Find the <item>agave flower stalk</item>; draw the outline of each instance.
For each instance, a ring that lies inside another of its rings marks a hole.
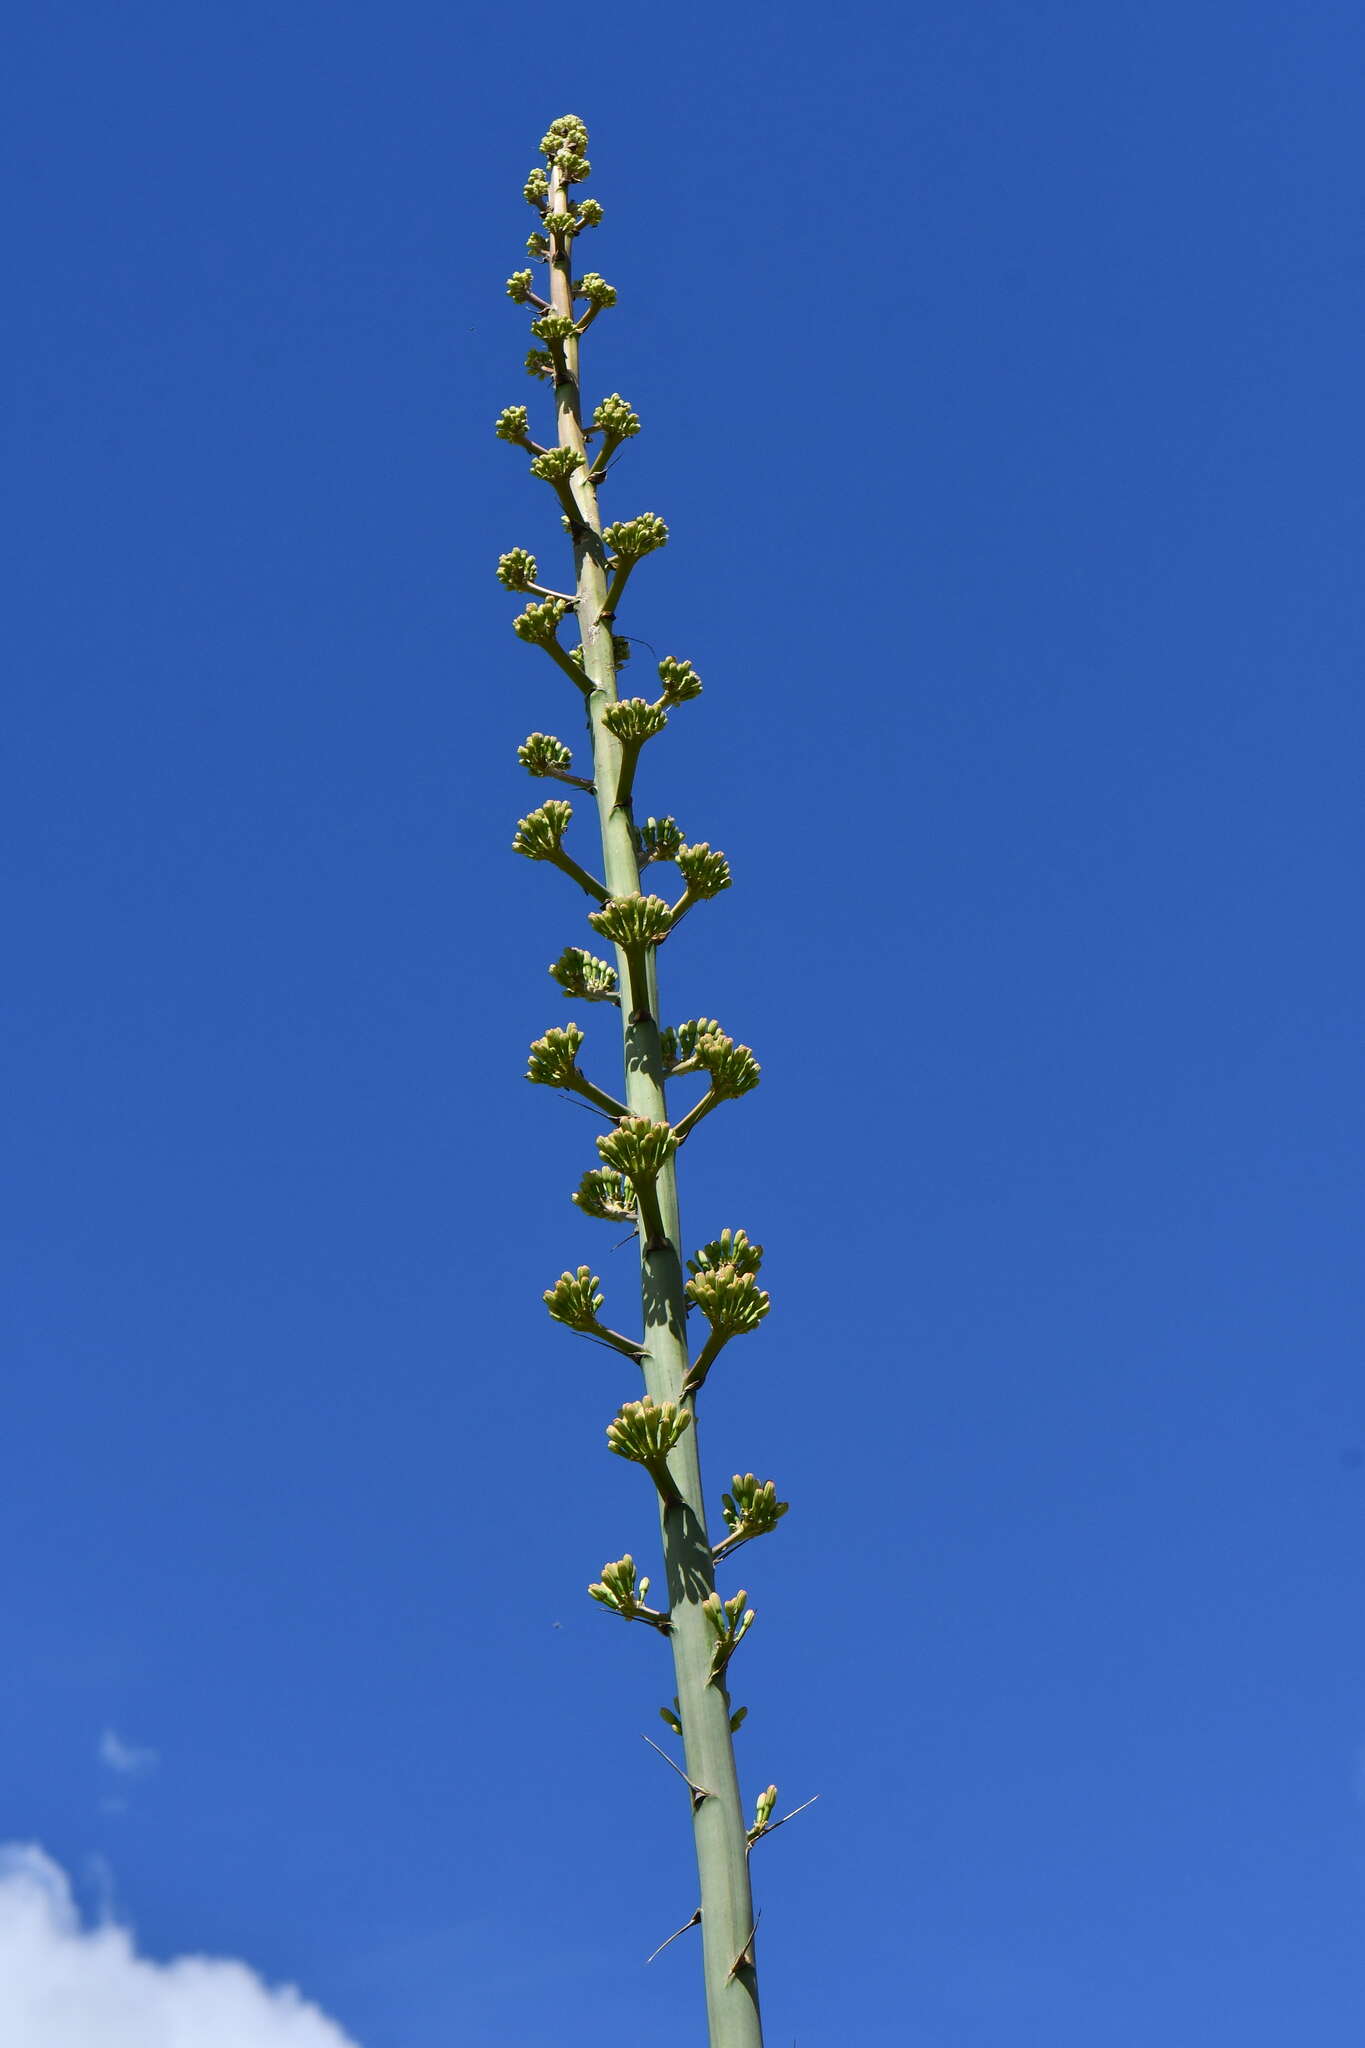
[[[737,1777],[729,1665],[755,1618],[743,1590],[727,1597],[716,1588],[716,1566],[736,1547],[772,1530],[786,1510],[772,1482],[737,1474],[723,1504],[728,1532],[713,1548],[703,1497],[696,1428],[698,1396],[725,1344],[756,1329],[769,1304],[755,1278],[762,1251],[741,1232],[724,1231],[684,1267],[677,1190],[677,1152],[704,1117],[757,1084],[758,1062],[708,1018],[665,1030],[660,1023],[658,953],[682,917],[730,886],[729,863],[706,842],[687,844],[673,817],[635,822],[633,788],[672,712],[702,691],[692,663],[669,656],[659,663],[659,698],[621,697],[617,674],[631,647],[616,633],[616,614],[640,563],[669,539],[663,519],[649,511],[604,526],[598,491],[641,421],[616,392],[586,413],[580,371],[583,335],[616,301],[616,291],[594,269],[575,274],[575,241],[601,220],[601,206],[574,193],[588,173],[586,128],[572,115],[553,122],[523,193],[540,217],[527,252],[547,273],[544,291],[532,290],[533,270],[514,272],[507,295],[535,313],[527,370],[553,387],[554,440],[533,441],[526,407],[507,407],[495,424],[498,437],[530,453],[532,477],[551,488],[572,553],[573,595],[542,582],[535,557],[520,547],[499,558],[499,580],[529,599],[515,630],[574,684],[591,742],[591,776],[574,776],[570,748],[537,730],[519,751],[524,767],[593,795],[600,833],[601,883],[563,846],[572,807],[553,798],[519,822],[515,850],[557,868],[593,900],[586,922],[614,951],[615,966],[569,945],[549,971],[571,999],[619,1006],[624,1039],[624,1101],[589,1080],[578,1059],[584,1036],[576,1025],[548,1032],[532,1046],[529,1079],[573,1091],[608,1122],[597,1141],[600,1164],[585,1175],[574,1200],[586,1215],[637,1222],[643,1332],[638,1344],[597,1319],[603,1300],[590,1266],[566,1271],[544,1297],[553,1318],[638,1368],[635,1387],[608,1427],[608,1449],[643,1468],[654,1484],[662,1533],[666,1605],[647,1607],[631,1553],[605,1566],[589,1591],[597,1602],[667,1638],[675,1669],[675,1710],[660,1710],[682,1739],[700,1882],[700,1924],[710,2048],[762,2048],[748,1852],[771,1827],[775,1787],[760,1794],[755,1822],[747,1825]],[[641,867],[674,863],[682,886],[675,900],[642,888]],[[693,1363],[686,1326],[690,1308],[711,1331]],[[669,1103],[670,1089],[694,1093],[702,1076],[706,1087],[687,1109]]]

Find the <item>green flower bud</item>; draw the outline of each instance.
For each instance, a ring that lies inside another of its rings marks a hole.
[[[662,1707],[658,1710],[661,1719],[681,1738],[682,1732],[682,1724],[678,1713],[673,1709]]]
[[[683,835],[675,819],[670,816],[663,819],[649,818],[636,828],[636,845],[638,862],[642,867],[657,861],[672,861],[683,843]]]
[[[732,1734],[737,1732],[749,1713],[747,1706],[741,1706],[730,1716],[729,1725]]]
[[[556,373],[553,359],[547,351],[533,348],[528,350],[524,360],[526,369],[529,374],[553,383]]]
[[[723,854],[712,851],[707,841],[680,848],[677,857],[677,865],[691,896],[705,900],[713,897],[731,885],[732,877],[728,862]]]
[[[539,146],[542,154],[553,161],[564,148],[574,151],[585,151],[588,146],[588,131],[580,117],[569,115],[556,118],[550,125]]]
[[[701,1312],[715,1333],[727,1338],[755,1331],[770,1309],[770,1296],[758,1287],[753,1272],[739,1272],[733,1267],[702,1270],[684,1286],[687,1297]]]
[[[567,315],[551,312],[542,315],[532,322],[530,330],[539,340],[549,343],[561,342],[576,334],[576,325],[572,318]]]
[[[732,1479],[732,1492],[722,1495],[722,1513],[732,1536],[754,1537],[771,1531],[789,1510],[789,1503],[777,1500],[775,1481],[758,1482],[753,1473],[745,1475],[735,1474]]]
[[[547,260],[550,252],[548,240],[544,234],[534,230],[527,238],[526,249],[533,262]]]
[[[539,479],[554,483],[567,481],[583,459],[577,450],[567,447],[558,447],[547,450],[534,459],[529,466],[530,473]]]
[[[689,1411],[672,1402],[657,1404],[647,1394],[642,1400],[625,1403],[607,1428],[608,1446],[615,1454],[648,1467],[659,1468],[690,1426],[693,1419]]]
[[[495,432],[498,438],[516,444],[527,442],[530,436],[530,423],[528,410],[524,405],[505,407],[495,421]]]
[[[550,860],[560,849],[563,836],[572,816],[572,807],[567,801],[551,799],[520,820],[512,843],[514,851],[530,860]]]
[[[637,560],[665,545],[668,538],[668,530],[664,520],[654,513],[643,513],[629,520],[612,523],[604,530],[603,539],[617,560],[624,562]]]
[[[591,173],[591,166],[586,157],[571,149],[563,148],[556,154],[554,161],[560,169],[567,184],[582,183]]]
[[[614,1000],[618,989],[618,978],[616,969],[582,949],[570,946],[566,948],[548,970],[567,996],[588,1002]]]
[[[543,209],[548,200],[549,186],[545,171],[537,165],[529,174],[523,188],[523,195],[527,202]]]
[[[560,1088],[569,1087],[577,1076],[576,1056],[584,1041],[584,1033],[571,1022],[566,1028],[551,1027],[543,1036],[532,1043],[526,1078],[533,1083]]]
[[[628,1176],[604,1168],[586,1172],[572,1198],[586,1215],[616,1223],[621,1222],[634,1223],[636,1214],[636,1199],[633,1185]]]
[[[561,599],[548,599],[543,601],[532,601],[513,619],[513,628],[518,637],[532,644],[548,644],[555,640],[558,626],[570,609]]]
[[[583,298],[593,307],[603,309],[614,307],[617,302],[617,291],[596,271],[588,271],[578,280],[574,296]]]
[[[600,225],[603,218],[603,207],[594,199],[586,197],[578,201],[577,210],[581,226],[594,227]]]
[[[530,292],[533,280],[533,273],[529,268],[515,273],[508,278],[506,285],[507,296],[515,303],[525,303]]]
[[[638,415],[620,394],[614,393],[599,402],[593,413],[593,423],[613,441],[620,441],[632,437],[640,431],[641,423]]]
[[[750,1241],[744,1229],[733,1231],[727,1228],[716,1239],[702,1246],[687,1263],[689,1272],[695,1277],[704,1271],[714,1272],[723,1266],[729,1266],[741,1274],[755,1274],[762,1265],[763,1246]]]
[[[698,1066],[707,1072],[714,1095],[732,1100],[748,1092],[758,1085],[762,1069],[748,1046],[735,1044],[726,1034],[716,1032],[700,1038],[697,1043],[695,1056]]]
[[[547,231],[563,240],[570,240],[579,232],[579,221],[573,207],[562,210],[547,211],[544,217]]]
[[[642,698],[627,698],[608,705],[603,711],[603,721],[609,731],[624,744],[638,748],[646,741],[663,730],[667,723],[667,713],[663,708]]]
[[[604,1297],[596,1291],[600,1284],[598,1276],[592,1275],[589,1266],[583,1265],[573,1274],[565,1271],[551,1289],[545,1290],[543,1297],[551,1318],[581,1332],[591,1331],[597,1324],[597,1312],[603,1305]]]
[[[702,685],[690,661],[666,657],[658,663],[658,672],[663,691],[663,701],[670,707],[701,695]]]
[[[526,592],[538,579],[538,564],[534,555],[522,548],[515,548],[499,557],[497,572],[498,579],[505,589],[516,592]]]
[[[569,771],[572,763],[572,751],[556,737],[535,731],[517,748],[518,761],[533,777],[543,778],[553,776],[558,771]]]
[[[594,1142],[604,1165],[628,1176],[635,1189],[652,1182],[676,1149],[676,1138],[670,1124],[637,1117],[623,1118],[612,1130],[597,1137]]]
[[[599,936],[628,949],[655,944],[667,935],[672,923],[672,912],[669,905],[660,897],[635,894],[631,896],[611,899],[600,911],[588,913],[588,921]]]
[[[666,1027],[661,1033],[661,1052],[665,1066],[671,1068],[693,1059],[700,1039],[721,1033],[721,1027],[715,1019],[700,1018],[689,1020],[675,1027]]]

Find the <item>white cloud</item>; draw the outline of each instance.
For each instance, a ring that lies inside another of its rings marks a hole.
[[[268,1987],[244,1962],[186,1955],[161,1963],[137,1956],[129,1930],[108,1922],[84,1928],[65,1872],[36,1845],[0,1845],[0,2048],[358,2048],[350,2036],[292,1987]]]
[[[101,1735],[99,1745],[99,1758],[106,1766],[118,1773],[130,1776],[144,1775],[156,1767],[159,1753],[154,1749],[127,1743],[113,1728],[106,1728]]]

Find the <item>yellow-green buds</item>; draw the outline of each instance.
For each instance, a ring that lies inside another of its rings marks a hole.
[[[538,576],[538,565],[536,557],[524,548],[515,548],[499,556],[497,578],[506,590],[517,592],[526,592],[536,583]]]
[[[532,601],[513,620],[513,628],[518,637],[531,644],[547,645],[555,640],[558,628],[570,607],[561,599],[548,599],[540,602]]]
[[[553,1287],[544,1291],[543,1297],[551,1318],[579,1331],[589,1331],[597,1325],[597,1312],[603,1305],[604,1297],[597,1291],[600,1281],[585,1264],[575,1273],[564,1272]]]
[[[525,303],[529,297],[533,280],[533,273],[529,268],[512,274],[506,282],[506,291],[509,298],[515,303]]]
[[[732,1265],[698,1272],[684,1287],[688,1299],[698,1307],[716,1335],[727,1338],[755,1331],[770,1309],[770,1296],[757,1285],[753,1272],[739,1272]]]
[[[526,249],[533,262],[547,260],[549,255],[549,244],[545,234],[534,230],[527,238]]]
[[[727,1550],[746,1540],[772,1531],[789,1509],[789,1503],[777,1500],[775,1484],[772,1480],[760,1483],[752,1473],[745,1475],[733,1475],[732,1491],[722,1495],[722,1511],[731,1536],[722,1547]]]
[[[660,1717],[678,1737],[682,1736],[682,1725],[678,1709],[678,1699],[675,1694],[673,1707],[660,1707],[659,1712]]]
[[[673,1402],[657,1404],[647,1395],[640,1400],[624,1404],[606,1430],[609,1449],[617,1455],[645,1466],[660,1483],[666,1483],[666,1458],[692,1424],[691,1412]]]
[[[723,1099],[735,1099],[758,1085],[762,1069],[747,1045],[737,1045],[724,1033],[716,1032],[700,1038],[697,1043],[695,1058],[696,1066],[708,1074],[713,1095]]]
[[[556,737],[535,731],[517,749],[518,762],[535,778],[557,777],[567,772],[572,766],[572,753],[568,746]]]
[[[619,563],[634,562],[665,545],[668,538],[668,529],[663,519],[654,513],[646,512],[625,521],[614,522],[605,528],[602,538]]]
[[[602,719],[608,730],[624,744],[638,749],[645,741],[661,732],[667,724],[667,713],[661,706],[637,697],[622,699],[605,707]]]
[[[523,188],[523,195],[527,202],[543,210],[548,198],[548,181],[545,171],[537,165],[528,175]]]
[[[697,1045],[701,1038],[720,1033],[721,1028],[717,1020],[705,1018],[689,1019],[676,1027],[665,1027],[661,1034],[661,1054],[665,1068],[672,1070],[686,1062],[690,1063],[689,1070],[695,1070]]]
[[[666,1633],[671,1630],[667,1617],[644,1604],[650,1584],[648,1576],[637,1580],[634,1559],[628,1554],[621,1559],[604,1564],[600,1581],[589,1585],[588,1590],[591,1597],[628,1619],[644,1621]]]
[[[605,1169],[586,1172],[572,1198],[586,1215],[612,1222],[635,1222],[636,1198],[633,1185],[628,1176]]]
[[[712,850],[708,842],[701,842],[694,845],[681,847],[676,857],[678,869],[686,884],[688,896],[694,900],[707,900],[732,885],[732,875],[727,859],[722,853]]]
[[[595,1144],[604,1165],[628,1177],[636,1190],[653,1183],[658,1173],[676,1149],[676,1137],[670,1124],[637,1117],[626,1117],[612,1130],[596,1137]]]
[[[614,393],[599,402],[593,413],[593,424],[612,442],[616,444],[639,433],[641,425],[639,416],[619,393]]]
[[[561,342],[576,334],[576,324],[570,316],[551,312],[543,315],[532,322],[530,331],[540,340],[550,344]]]
[[[578,1077],[576,1056],[584,1041],[584,1034],[572,1021],[566,1028],[551,1027],[543,1036],[532,1043],[526,1077],[530,1082],[559,1088],[569,1088]]]
[[[585,197],[577,203],[577,212],[580,226],[595,227],[601,224],[604,211],[600,203],[594,199]]]
[[[755,1618],[754,1610],[745,1608],[747,1593],[742,1589],[730,1600],[723,1602],[718,1593],[712,1592],[701,1604],[703,1612],[717,1639],[712,1654],[711,1676],[713,1680],[721,1677],[738,1644],[751,1626]]]
[[[584,273],[575,286],[575,296],[585,299],[591,307],[597,310],[607,309],[616,305],[618,292],[596,271],[589,271]]]
[[[737,1732],[749,1713],[747,1706],[742,1706],[730,1715],[729,1727],[732,1734]]]
[[[663,691],[663,702],[670,708],[702,693],[702,684],[690,661],[666,657],[658,663],[658,672]]]
[[[514,444],[526,446],[530,444],[530,421],[527,407],[520,405],[503,408],[494,424],[497,437]]]
[[[754,1824],[748,1831],[748,1839],[751,1843],[766,1832],[777,1802],[778,1790],[777,1785],[770,1785],[757,1797]]]
[[[725,1228],[717,1239],[706,1243],[686,1262],[689,1271],[694,1277],[705,1271],[715,1271],[724,1266],[729,1266],[742,1275],[756,1273],[762,1265],[763,1246],[750,1241],[745,1230]]]
[[[556,374],[554,361],[548,351],[534,348],[528,350],[524,360],[528,374],[554,383]]]
[[[566,183],[570,184],[583,182],[591,173],[591,166],[586,157],[568,148],[563,148],[557,152],[553,160],[561,171]]]
[[[554,484],[565,483],[582,459],[578,451],[567,447],[557,447],[548,450],[534,458],[529,467],[531,475]]]
[[[582,949],[569,946],[547,970],[568,996],[587,1002],[617,1001],[618,973],[613,967]]]
[[[672,860],[683,843],[683,835],[674,818],[669,816],[662,819],[648,818],[636,828],[636,847],[638,864],[642,867],[656,862]]]
[[[672,923],[672,910],[662,898],[652,895],[634,895],[610,899],[599,911],[589,913],[588,921],[598,935],[627,949],[637,949],[658,942],[667,935]]]
[[[551,799],[520,820],[512,843],[514,851],[531,860],[551,860],[559,853],[563,836],[572,815],[572,807],[567,801]]]
[[[568,115],[554,119],[539,143],[540,152],[553,162],[561,150],[584,151],[588,148],[588,131],[580,116]]]

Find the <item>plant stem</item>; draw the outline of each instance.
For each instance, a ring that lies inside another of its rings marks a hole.
[[[700,1605],[715,1587],[694,1425],[672,1452],[668,1466],[678,1498],[660,1504],[669,1616],[687,1775],[711,1795],[694,1805],[693,1823],[700,1882],[704,1971],[710,2048],[763,2048],[752,1943],[754,1920],[747,1857],[747,1833],[735,1766],[728,1693],[711,1675],[715,1637]],[[635,830],[629,806],[616,803],[622,749],[602,717],[617,695],[606,572],[596,489],[585,459],[568,482],[579,516],[573,529],[578,608],[589,691],[587,703],[607,888],[614,898],[640,892]],[[689,1364],[675,1163],[669,1159],[654,1184],[660,1230],[652,1235],[642,1213],[642,1295],[646,1390],[659,1403],[680,1399]],[[657,963],[651,954],[644,983],[648,1002],[629,1012],[622,1005],[627,1101],[633,1115],[667,1121],[658,1017]],[[559,444],[586,455],[578,381],[579,339],[564,341],[565,378],[555,389]],[[551,238],[551,297],[554,311],[573,316],[572,238]],[[567,187],[557,164],[550,174],[550,211],[567,211]],[[618,967],[623,985],[630,986],[630,963],[618,948]],[[618,572],[615,595],[626,581]]]

